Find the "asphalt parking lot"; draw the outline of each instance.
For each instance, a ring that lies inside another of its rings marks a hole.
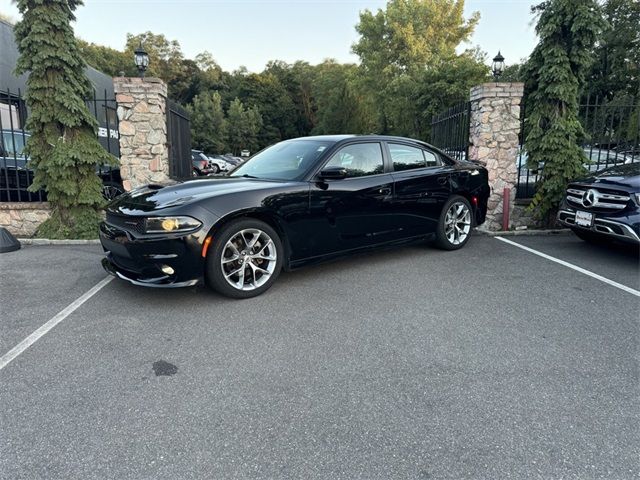
[[[638,356],[640,341],[640,272],[637,250],[595,247],[568,235],[508,238],[514,242],[599,275],[626,290],[492,237],[475,236],[462,251],[446,252],[415,245],[283,274],[273,288],[261,297],[242,301],[227,300],[201,287],[177,290],[144,289],[113,280],[0,370],[0,479],[65,478],[171,479],[194,478],[474,478],[581,478],[631,479],[640,477],[640,396]],[[104,278],[99,245],[79,246],[31,246],[0,256],[1,279],[0,358]]]

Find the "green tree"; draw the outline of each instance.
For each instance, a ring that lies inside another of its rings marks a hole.
[[[592,98],[597,97],[610,101],[617,97],[631,97],[640,98],[640,3],[636,0],[607,0],[603,5],[602,9],[606,24],[600,40],[594,47],[593,52],[594,61],[585,88]]]
[[[538,216],[550,222],[569,181],[583,173],[586,158],[579,144],[585,133],[578,118],[578,102],[579,92],[591,63],[591,52],[604,23],[597,0],[547,0],[532,9],[540,15],[535,29],[540,39],[524,69],[526,84],[528,115],[525,128],[526,132],[525,147],[528,152],[528,161],[531,169],[543,162],[542,178],[531,205]]]
[[[133,57],[129,58],[126,53],[112,48],[87,42],[78,38],[78,43],[82,56],[87,64],[104,73],[111,76],[119,76],[123,71],[127,76],[137,75],[137,71],[133,61]]]
[[[258,136],[259,145],[265,146],[281,140],[296,137],[296,107],[288,91],[276,75],[269,71],[258,74],[251,74],[244,76],[243,81],[240,85],[239,98],[247,105],[257,108],[264,121],[263,126]]]
[[[316,114],[317,122],[311,133],[318,134],[355,133],[372,133],[376,126],[375,115],[371,113],[362,89],[358,88],[357,82],[358,66],[351,64],[340,64],[333,60],[326,60],[316,67],[316,73],[313,79],[312,92],[317,108]]]
[[[234,155],[238,155],[242,149],[248,149],[254,152],[258,147],[258,134],[262,126],[263,121],[259,111],[254,107],[246,109],[241,101],[236,98],[230,104],[227,114],[227,144]]]
[[[192,142],[195,147],[209,153],[224,153],[226,149],[225,139],[227,134],[226,130],[227,126],[222,106],[220,93],[216,92],[206,92],[194,97],[193,102],[188,108],[191,114],[191,128]]]
[[[419,86],[420,76],[426,69],[441,63],[442,59],[450,59],[456,56],[456,49],[460,43],[469,39],[479,19],[477,11],[468,19],[463,18],[464,0],[388,0],[385,10],[379,9],[375,14],[368,10],[362,12],[356,29],[360,36],[352,51],[360,57],[363,82],[362,86],[375,98],[380,132],[410,135],[416,131],[414,120],[416,113],[413,99]]]
[[[141,43],[149,56],[149,64],[146,75],[160,78],[168,84],[168,96],[175,101],[182,103],[190,101],[196,92],[191,90],[191,83],[198,79],[195,71],[199,71],[196,62],[184,58],[179,42],[175,40],[169,40],[162,34],[155,34],[148,31],[139,35],[127,34],[125,53],[127,57],[133,59],[135,50]]]
[[[449,59],[443,59],[440,64],[426,70],[420,75],[416,91],[412,100],[415,106],[416,113],[414,117],[414,136],[425,139],[430,138],[431,122],[432,116],[439,113],[452,106],[468,100],[470,88],[487,81],[491,78],[489,68],[485,63],[483,54],[477,50],[470,50],[460,55],[456,55]]]
[[[100,180],[96,174],[96,164],[112,163],[112,158],[100,145],[96,136],[96,121],[87,108],[84,99],[88,98],[91,86],[83,71],[85,65],[71,27],[75,9],[83,3],[79,0],[17,0],[17,5],[23,19],[15,25],[15,33],[20,55],[16,68],[17,74],[28,73],[26,100],[30,113],[26,125],[31,134],[26,151],[30,157],[30,165],[36,173],[31,190],[44,189],[52,206],[52,217],[40,226],[37,234],[51,238],[93,238],[97,236],[97,228],[103,203]]]
[[[524,82],[525,80],[523,76],[523,65],[526,59],[522,59],[521,63],[510,64],[505,66],[504,70],[499,80],[501,82]]]
[[[290,124],[285,127],[292,136],[304,136],[309,134],[315,124],[316,119],[313,102],[312,87],[314,72],[314,68],[306,62],[299,61],[292,65],[282,61],[269,61],[266,67],[262,74],[271,74],[277,78],[280,84],[286,91],[288,96],[291,100],[293,107],[290,113]]]

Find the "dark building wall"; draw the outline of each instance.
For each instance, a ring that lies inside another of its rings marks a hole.
[[[26,86],[27,75],[15,76],[14,72],[19,53],[15,41],[12,25],[0,20],[0,91],[5,91],[10,90],[13,94],[20,90],[24,93]],[[114,98],[113,83],[111,77],[91,67],[86,67],[85,72],[92,84],[99,98],[103,98],[106,89],[107,94],[107,98]]]
[[[12,26],[4,21],[0,20],[0,90],[5,91],[9,90],[13,93],[18,91],[19,89],[24,92],[27,75],[22,75],[18,77],[14,76],[14,71],[17,59],[19,54],[16,45]]]
[[[119,156],[118,132],[115,97],[112,78],[89,66],[85,68],[85,72],[95,91],[95,96],[87,100],[87,106],[98,122],[98,139],[105,149],[114,155]],[[18,93],[25,94],[27,74],[16,76],[14,72],[19,53],[15,41],[12,25],[0,20],[0,103],[9,104],[20,112],[17,118],[13,119],[13,128],[23,127],[25,119],[28,114],[23,101],[18,98]],[[10,128],[8,120],[8,112],[0,112],[2,115],[2,128]]]

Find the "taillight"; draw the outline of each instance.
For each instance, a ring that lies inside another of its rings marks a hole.
[[[479,206],[478,205],[478,197],[476,196],[472,196],[472,202],[475,207]]]

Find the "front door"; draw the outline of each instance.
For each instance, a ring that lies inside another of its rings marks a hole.
[[[310,193],[310,210],[312,222],[321,228],[313,229],[321,234],[309,238],[313,257],[357,248],[383,242],[393,238],[395,223],[391,209],[391,202],[393,194],[393,180],[390,173],[385,173],[381,142],[363,142],[346,145],[336,152],[323,167],[344,167],[347,172],[347,178],[336,180],[318,180],[312,183]]]

